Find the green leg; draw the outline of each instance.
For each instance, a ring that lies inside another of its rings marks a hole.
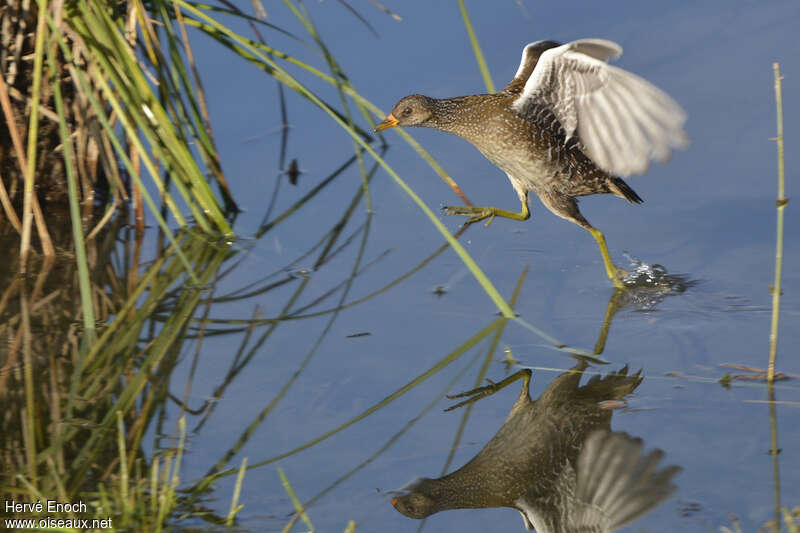
[[[600,355],[603,353],[611,324],[615,315],[622,307],[624,303],[624,298],[625,292],[619,288],[615,288],[614,292],[608,302],[600,334],[595,345],[593,353],[596,355]]]
[[[615,286],[620,289],[624,289],[625,286],[622,280],[628,273],[627,271],[616,266],[612,261],[602,232],[590,226],[587,230],[588,230],[596,241],[599,247],[604,263],[607,274],[609,278]]]
[[[471,217],[467,222],[469,224],[489,218],[485,225],[487,228],[495,217],[499,217],[522,221],[530,218],[530,211],[526,202],[522,202],[522,209],[520,213],[513,212],[492,207],[470,206],[445,206],[445,215],[460,215]]]
[[[480,399],[493,394],[504,388],[519,379],[523,379],[523,391],[527,392],[529,389],[529,385],[532,374],[531,370],[527,369],[523,369],[515,373],[501,381],[496,383],[487,378],[488,385],[480,387],[458,394],[446,396],[449,399],[468,398],[444,410],[449,411],[477,401]]]

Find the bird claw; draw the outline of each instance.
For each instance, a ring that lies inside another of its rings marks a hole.
[[[445,412],[453,410],[468,404],[473,403],[487,396],[489,396],[499,391],[497,383],[487,378],[488,385],[476,388],[460,393],[452,395],[445,395],[449,399],[468,398],[460,402],[445,409]]]
[[[488,227],[493,220],[495,215],[494,211],[490,208],[473,206],[444,206],[443,209],[445,215],[458,215],[471,217],[467,220],[466,224],[471,224],[489,218],[485,225]]]
[[[616,288],[621,289],[625,289],[628,287],[626,281],[630,276],[630,272],[621,268],[614,266],[615,270],[613,276],[609,276],[612,282]]]

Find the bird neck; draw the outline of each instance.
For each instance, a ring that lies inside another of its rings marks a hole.
[[[473,129],[472,118],[475,118],[475,114],[485,102],[483,99],[488,95],[472,95],[441,99],[433,99],[432,116],[426,121],[425,126],[455,134],[462,137],[467,138]]]
[[[509,502],[503,502],[498,494],[486,487],[486,476],[471,469],[463,468],[437,479],[423,479],[414,490],[425,494],[438,504],[439,510],[458,509],[468,509],[507,506]]]

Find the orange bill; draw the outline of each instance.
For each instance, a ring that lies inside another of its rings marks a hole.
[[[379,132],[396,126],[398,125],[398,121],[391,112],[389,113],[385,119],[375,127],[375,132]]]

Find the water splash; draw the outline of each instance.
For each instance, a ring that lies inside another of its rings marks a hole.
[[[670,274],[662,264],[650,264],[633,257],[626,252],[624,254],[630,264],[627,275],[623,278],[623,282],[628,290],[626,297],[626,304],[632,304],[640,310],[651,310],[667,296],[682,293],[697,283],[684,274]]]

